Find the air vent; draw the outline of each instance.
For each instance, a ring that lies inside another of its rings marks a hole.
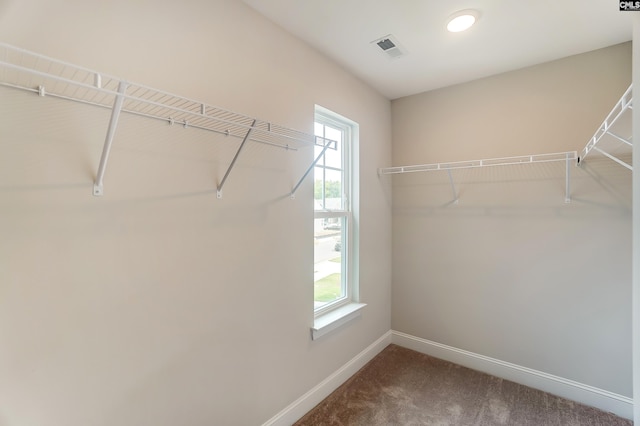
[[[405,49],[401,47],[395,36],[390,34],[385,36],[371,42],[373,44],[390,59],[396,59],[405,55],[406,53]]]
[[[390,49],[395,48],[396,46],[390,39],[386,38],[376,43],[382,50],[386,51]]]

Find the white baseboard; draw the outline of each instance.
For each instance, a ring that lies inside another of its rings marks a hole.
[[[392,331],[392,343],[441,359],[537,389],[612,413],[624,418],[633,419],[633,399],[601,389],[521,366],[438,343],[396,331]]]
[[[370,345],[339,369],[277,414],[261,426],[290,426],[313,408],[353,375],[392,342],[392,331],[389,331]]]

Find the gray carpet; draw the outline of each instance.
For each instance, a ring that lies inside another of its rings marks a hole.
[[[369,426],[414,425],[452,426],[456,425],[483,426],[493,425],[570,426],[628,426],[634,423],[614,415],[521,385],[463,367],[394,345],[390,345],[344,384],[295,424],[296,426],[319,425]]]

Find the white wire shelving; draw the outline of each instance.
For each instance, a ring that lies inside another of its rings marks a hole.
[[[326,149],[335,149],[336,142],[214,106],[207,103],[183,97],[111,76],[0,42],[0,85],[32,92],[42,96],[57,98],[110,109],[111,115],[92,193],[97,196],[103,195],[103,180],[111,148],[121,112],[163,121],[169,124],[198,129],[240,139],[241,143],[223,178],[217,185],[217,197],[222,198],[222,189],[245,145],[250,141],[292,151],[309,146],[321,146],[323,154]],[[318,156],[291,191],[291,198],[320,157]]]
[[[387,175],[433,171],[447,171],[455,203],[459,202],[451,170],[472,168],[565,161],[566,165],[565,181],[565,202],[570,203],[570,166],[573,161],[578,165],[583,165],[589,153],[596,152],[630,170],[634,169],[628,160],[632,154],[632,121],[631,112],[633,107],[632,96],[632,86],[630,86],[615,105],[604,121],[579,155],[576,151],[568,152],[510,157],[442,163],[411,165],[382,168],[378,170],[378,175]]]
[[[454,199],[454,203],[458,203],[458,194],[451,171],[453,170],[477,168],[503,166],[522,165],[538,163],[560,162],[564,162],[566,166],[565,177],[565,203],[571,202],[570,191],[570,172],[572,164],[577,162],[578,156],[576,151],[567,152],[508,157],[474,160],[427,164],[388,167],[378,169],[379,176],[409,173],[424,172],[446,171],[447,172]]]
[[[633,107],[632,90],[632,85],[627,89],[581,152],[578,160],[578,164],[582,164],[591,152],[596,152],[632,171],[633,169],[631,162],[626,159],[631,156],[632,150],[632,128],[631,124],[632,120],[631,113]]]

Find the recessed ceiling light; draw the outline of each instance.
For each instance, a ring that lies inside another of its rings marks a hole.
[[[470,28],[476,21],[479,15],[478,11],[469,9],[470,10],[464,10],[457,12],[450,16],[447,25],[447,30],[451,32],[459,32],[464,31]]]

